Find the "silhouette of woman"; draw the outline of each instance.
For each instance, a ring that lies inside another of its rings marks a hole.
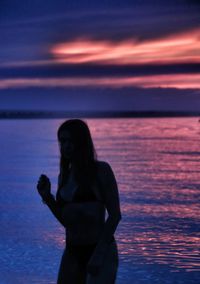
[[[57,133],[60,149],[60,172],[58,178],[58,187],[55,200],[53,193],[51,195],[51,184],[49,178],[45,175],[41,175],[37,185],[37,189],[43,201],[50,209],[59,222],[65,227],[66,237],[66,246],[63,253],[58,274],[57,284],[114,284],[116,277],[118,266],[118,253],[116,241],[114,237],[114,233],[121,218],[118,189],[114,174],[110,166],[107,162],[98,160],[88,126],[83,120],[77,119],[71,119],[64,122],[59,128]],[[108,214],[106,219],[106,210]]]

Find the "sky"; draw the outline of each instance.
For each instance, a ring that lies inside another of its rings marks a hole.
[[[0,110],[67,110],[118,111],[200,111],[200,1],[174,0],[163,1],[149,0],[134,0],[130,1],[108,0],[79,1],[49,0],[1,0],[0,15],[0,33],[1,37],[0,52]]]

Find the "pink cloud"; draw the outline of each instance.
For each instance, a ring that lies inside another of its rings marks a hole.
[[[158,39],[139,41],[133,38],[125,41],[117,42],[100,40],[96,40],[80,38],[73,41],[56,44],[50,49],[50,53],[52,54],[55,61],[60,63],[79,64],[83,63],[104,64],[119,64],[123,65],[128,64],[155,64],[192,63],[200,63],[200,30],[196,29],[187,32],[176,34]]]
[[[66,87],[109,87],[113,88],[128,87],[154,88],[166,88],[189,89],[200,89],[200,74],[177,74],[173,75],[154,75],[150,76],[130,77],[109,77],[97,78],[92,77],[59,78],[31,78],[9,79],[4,79],[0,80],[0,89],[24,88],[31,87]]]

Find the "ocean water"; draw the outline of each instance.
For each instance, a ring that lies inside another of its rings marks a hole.
[[[197,118],[127,119],[85,119],[90,128],[99,159],[110,163],[117,179],[121,202],[122,218],[115,235],[117,240],[120,260],[117,280],[117,284],[198,284],[200,277],[200,259],[199,255],[200,233],[200,194],[200,124]],[[42,172],[48,175],[52,183],[52,193],[56,192],[59,158],[58,146],[56,138],[56,130],[63,120],[0,120],[0,242],[0,284],[55,284],[60,261],[65,244],[64,230],[41,200],[36,189],[36,184],[39,176]]]

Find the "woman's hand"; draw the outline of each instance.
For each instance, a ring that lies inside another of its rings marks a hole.
[[[51,184],[49,178],[45,175],[42,174],[39,179],[38,181],[37,188],[38,192],[41,196],[44,199],[50,195],[51,193]]]
[[[100,271],[102,266],[104,265],[104,262],[106,258],[106,254],[109,249],[109,243],[99,243],[95,249],[87,265],[87,272],[94,276],[98,274],[99,274]]]
[[[104,257],[104,255],[102,254],[94,254],[89,261],[89,263],[87,265],[87,272],[94,276],[98,274],[100,270],[102,265],[103,265]]]
[[[96,264],[94,263],[89,263],[87,266],[87,272],[90,274],[94,276],[98,275],[101,265],[97,263]]]

